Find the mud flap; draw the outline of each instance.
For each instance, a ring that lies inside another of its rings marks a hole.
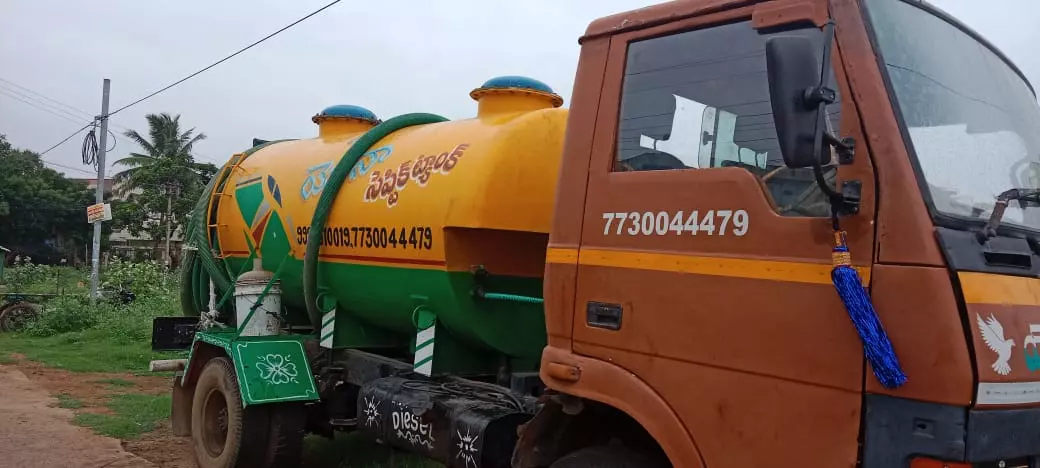
[[[290,335],[255,337],[238,337],[233,330],[198,331],[192,345],[181,386],[191,385],[212,353],[206,353],[203,349],[217,347],[233,361],[242,399],[243,407],[262,404],[298,401],[313,401],[319,399],[312,373],[302,341],[311,337]]]
[[[185,387],[181,385],[182,372],[177,372],[172,381],[172,391],[171,414],[170,418],[172,431],[175,436],[191,436],[191,413],[194,395],[194,385]]]

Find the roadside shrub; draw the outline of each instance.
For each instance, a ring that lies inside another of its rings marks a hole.
[[[34,264],[30,257],[24,257],[17,261],[4,272],[4,285],[7,292],[39,294],[54,294],[62,292],[73,292],[78,289],[82,289],[78,283],[87,281],[89,273],[79,269],[61,265],[54,266]]]
[[[52,299],[44,304],[44,310],[38,319],[28,324],[25,332],[32,336],[41,337],[52,336],[58,334],[85,330],[93,327],[99,323],[100,316],[111,312],[112,306],[108,304],[102,303],[91,305],[88,299],[76,296],[69,296],[62,298]]]
[[[116,258],[107,264],[102,271],[102,288],[111,290],[124,289],[131,291],[138,297],[162,294],[164,283],[169,287],[173,286],[171,282],[178,276],[169,273],[155,261],[133,262],[126,261]]]
[[[102,270],[102,298],[93,305],[86,290],[71,292],[67,290],[64,296],[54,297],[42,303],[44,310],[36,320],[26,325],[25,334],[35,337],[46,337],[61,335],[75,341],[87,335],[126,344],[150,341],[152,319],[159,316],[180,315],[176,276],[169,274],[154,261],[135,263],[115,259]],[[27,284],[48,285],[54,293],[56,281],[82,272],[66,267],[50,267],[22,261],[13,270],[10,283],[25,288]],[[127,304],[122,303],[117,292],[120,288],[134,293],[135,299]]]
[[[151,296],[139,296],[133,303],[123,306],[112,307],[107,311],[99,315],[98,321],[93,328],[102,331],[116,341],[126,342],[149,341],[151,337],[152,328],[152,319],[159,316],[179,315],[178,299],[174,294],[167,293]]]
[[[25,257],[17,261],[5,273],[5,281],[9,290],[17,292],[29,292],[30,286],[34,286],[40,283],[47,283],[49,279],[55,278],[50,266],[31,263],[31,257]]]

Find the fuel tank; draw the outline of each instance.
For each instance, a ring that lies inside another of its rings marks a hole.
[[[512,358],[521,368],[536,362],[546,342],[542,304],[524,298],[539,297],[567,113],[559,96],[543,83],[523,77],[502,77],[490,80],[469,94],[477,103],[477,115],[472,118],[403,128],[377,142],[356,162],[336,197],[321,236],[318,272],[319,296],[328,308],[335,307],[335,323],[322,338],[333,347],[375,348],[414,345],[418,310],[430,311],[457,346],[441,345],[442,333],[438,331],[438,353],[459,352],[460,360]],[[356,106],[332,106],[311,118],[318,127],[318,137],[270,144],[245,156],[233,166],[227,183],[212,195],[210,213],[215,213],[210,238],[233,273],[246,268],[252,252],[261,259],[264,270],[277,273],[289,323],[307,325],[301,270],[316,205],[334,167],[360,136],[380,122],[372,112]],[[502,294],[496,301],[485,298],[484,291]]]

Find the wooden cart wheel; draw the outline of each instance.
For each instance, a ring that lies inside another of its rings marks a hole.
[[[42,311],[42,305],[26,302],[19,302],[5,307],[0,315],[0,330],[7,332],[21,331],[29,323],[37,319]]]

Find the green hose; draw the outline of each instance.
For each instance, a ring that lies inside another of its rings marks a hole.
[[[199,311],[196,306],[192,285],[194,284],[196,269],[195,250],[187,250],[182,261],[181,268],[181,275],[180,302],[183,316],[199,316]]]
[[[312,218],[307,240],[304,262],[303,279],[304,298],[308,314],[315,333],[320,333],[321,325],[321,312],[316,304],[318,275],[318,255],[326,221],[336,198],[349,173],[360,157],[379,141],[395,131],[408,127],[448,121],[446,118],[434,114],[422,113],[412,113],[394,117],[370,129],[349,148],[330,174],[319,198]]]
[[[503,293],[484,293],[481,297],[482,299],[491,300],[496,300],[514,302],[536,304],[544,304],[544,299],[542,298]]]

